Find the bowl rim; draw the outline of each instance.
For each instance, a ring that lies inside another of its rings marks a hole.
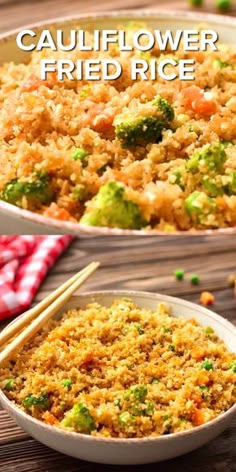
[[[94,441],[97,443],[101,442],[111,444],[127,444],[127,445],[149,443],[166,442],[177,439],[185,438],[201,432],[222,423],[225,420],[236,412],[236,403],[227,410],[208,422],[190,429],[176,433],[154,437],[134,438],[110,438],[93,436],[65,430],[56,426],[52,426],[47,424],[42,421],[35,418],[22,410],[15,402],[10,400],[0,388],[0,401],[7,405],[8,409],[16,415],[18,415],[24,420],[49,432],[61,437],[65,436],[69,439],[70,437],[85,441]],[[77,296],[73,296],[65,305],[65,307],[74,299],[84,298],[89,297],[89,298],[106,295],[135,297],[135,295],[148,299],[152,298],[155,300],[160,301],[160,297],[165,301],[192,309],[196,307],[207,316],[227,328],[230,332],[230,334],[236,338],[236,328],[231,322],[209,309],[197,304],[180,298],[158,293],[122,289],[120,290],[103,290],[83,292]],[[10,323],[13,324],[17,318]]]
[[[21,220],[33,225],[35,223],[42,228],[46,228],[53,230],[60,230],[67,233],[79,235],[124,236],[130,235],[147,236],[184,236],[189,235],[193,236],[210,235],[218,235],[223,234],[230,235],[236,233],[236,226],[213,229],[204,229],[200,230],[194,229],[183,231],[168,232],[152,229],[148,230],[144,229],[139,230],[125,229],[85,225],[80,223],[75,223],[68,221],[62,221],[46,217],[42,215],[13,205],[0,200],[0,209],[2,214],[11,216],[16,218],[15,223]],[[201,12],[174,10],[160,9],[122,10],[113,11],[86,13],[56,17],[49,20],[43,20],[25,25],[24,29],[31,29],[33,28],[37,30],[47,26],[58,26],[66,23],[67,24],[80,21],[78,20],[87,21],[96,19],[112,19],[126,17],[135,18],[144,20],[149,17],[155,18],[166,19],[187,20],[197,22],[209,22],[223,26],[228,25],[229,27],[236,26],[236,18],[225,15],[219,15]],[[7,31],[0,34],[0,44],[14,39],[16,34],[23,29],[23,26]]]

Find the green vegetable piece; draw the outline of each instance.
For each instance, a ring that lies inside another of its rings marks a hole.
[[[229,369],[232,369],[235,374],[236,372],[236,361],[234,361],[230,364]]]
[[[168,346],[169,350],[174,351],[175,351],[175,346],[171,344]]]
[[[162,416],[163,421],[168,421],[170,418],[171,417],[167,414],[166,414]]]
[[[162,329],[163,333],[168,333],[172,331],[170,329],[165,327],[166,326],[162,326]]]
[[[84,185],[80,184],[78,184],[74,189],[72,195],[73,200],[84,201],[87,195],[86,189]]]
[[[177,171],[172,174],[175,176],[175,181],[174,183],[178,185],[179,185],[179,187],[183,190],[185,189],[185,185],[183,183],[182,179],[182,175],[180,171]]]
[[[115,131],[117,138],[121,141],[123,148],[158,142],[162,139],[162,133],[164,129],[170,128],[170,125],[174,118],[174,110],[171,104],[164,98],[158,95],[149,103],[154,107],[152,115],[144,116],[134,112],[126,112],[117,117],[115,121]]]
[[[134,323],[135,327],[140,335],[144,334],[144,330],[142,326],[136,323],[135,324]]]
[[[158,117],[151,116],[145,117],[134,117],[130,116],[127,120],[127,118],[116,125],[115,130],[116,135],[118,139],[122,142],[122,147],[126,148],[139,145],[141,146],[149,143],[153,143],[161,141],[162,137],[162,132],[166,127],[166,123]]]
[[[209,326],[205,328],[206,335],[207,334],[213,334],[214,332],[214,330],[210,327]]]
[[[27,409],[29,409],[34,406],[38,407],[44,410],[48,408],[49,406],[48,394],[43,394],[39,396],[35,396],[31,394],[30,394],[26,396],[22,403],[23,406]]]
[[[194,191],[185,199],[185,208],[188,215],[192,217],[197,217],[198,220],[200,216],[201,218],[208,215],[214,211],[216,206],[214,199],[211,198],[207,196],[204,192]]]
[[[154,412],[154,406],[152,403],[148,402],[146,402],[144,407],[140,408],[135,405],[131,405],[130,412],[135,416],[149,416],[153,414]]]
[[[232,170],[234,171],[230,171],[229,174],[227,174],[230,180],[230,181],[227,186],[226,185],[225,192],[229,195],[231,195],[236,194],[236,171]]]
[[[121,228],[126,229],[140,229],[148,224],[144,219],[138,205],[125,197],[125,187],[121,184],[111,181],[102,186],[97,194],[90,202],[90,206],[82,217],[79,223],[95,226],[104,226]]]
[[[126,400],[130,400],[129,399],[143,403],[145,400],[148,392],[147,387],[146,385],[141,385],[139,386],[133,387],[126,391],[124,395],[124,399]]]
[[[88,408],[81,403],[79,403],[74,405],[72,409],[67,412],[64,418],[61,423],[63,426],[78,429],[83,433],[87,433],[87,434],[96,429],[95,423],[93,418],[89,412]]]
[[[53,193],[50,187],[50,182],[49,177],[47,173],[43,173],[31,182],[25,182],[14,179],[7,183],[4,188],[0,195],[0,198],[8,203],[15,204],[21,200],[24,195],[29,199],[39,201],[44,204],[49,203],[53,197]]]
[[[80,148],[75,148],[71,155],[71,157],[74,161],[81,160],[79,161],[84,161],[84,160],[88,155],[88,154],[84,149]]]
[[[190,277],[190,282],[194,285],[198,285],[199,283],[199,276],[196,274],[192,274]]]
[[[202,368],[203,368],[208,371],[213,370],[213,364],[209,359],[205,359],[202,363]]]
[[[122,399],[119,398],[115,399],[114,403],[116,407],[117,406],[121,411],[122,406],[121,408],[121,400]]]
[[[202,6],[203,4],[203,0],[189,0],[190,5],[193,6]]]
[[[185,272],[183,269],[176,269],[174,273],[175,278],[178,280],[182,280],[184,278]]]
[[[216,69],[222,69],[229,66],[230,64],[227,62],[222,61],[220,58],[218,58],[214,60],[213,63],[213,67]]]
[[[174,110],[171,104],[167,100],[160,96],[158,96],[154,98],[151,103],[157,107],[159,111],[163,114],[164,119],[168,122],[174,121],[173,120],[175,115]]]
[[[14,390],[15,386],[15,379],[11,378],[7,379],[7,380],[5,384],[4,389],[9,392]]]
[[[62,384],[62,386],[68,388],[68,390],[70,390],[73,384],[73,381],[69,379],[63,379]]]
[[[233,142],[231,141],[224,140],[220,143],[226,148],[233,145]]]
[[[218,9],[219,7],[219,9],[224,11],[225,10],[229,10],[232,6],[232,0],[216,0],[216,5]]]
[[[135,417],[128,412],[129,411],[125,411],[119,415],[118,419],[119,423],[123,426],[128,426],[132,424],[135,420]]]
[[[193,173],[201,171],[204,173],[207,171],[212,171],[218,174],[223,172],[224,168],[224,164],[226,160],[227,156],[226,157],[225,147],[220,143],[213,144],[208,144],[193,154],[186,163],[186,167],[187,171]]]
[[[160,383],[160,380],[157,378],[153,378],[150,383],[152,384],[156,384]]]
[[[209,387],[205,385],[200,385],[199,388],[203,391],[209,391]]]
[[[224,189],[222,186],[216,185],[216,184],[213,180],[213,179],[208,176],[204,176],[202,181],[203,185],[208,192],[208,193],[210,196],[211,197],[215,197],[220,196],[224,194]]]
[[[148,402],[145,404],[147,405],[145,414],[147,415],[155,413],[154,412],[154,405],[152,403]]]

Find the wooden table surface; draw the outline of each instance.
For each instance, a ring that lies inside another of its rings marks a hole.
[[[49,292],[90,261],[97,259],[101,261],[102,267],[86,285],[85,289],[103,289],[122,288],[155,291],[181,297],[198,303],[201,290],[212,290],[216,296],[215,310],[236,324],[236,301],[232,289],[227,285],[228,274],[236,272],[236,242],[235,237],[208,238],[168,238],[114,238],[110,239],[100,238],[74,241],[70,248],[58,262],[47,278],[38,294],[36,301],[40,300]],[[62,455],[42,445],[23,432],[5,412],[0,410],[0,472],[75,472],[80,471],[95,472],[120,472],[140,472],[157,470],[161,472],[177,472],[184,469],[185,472],[225,472],[236,472],[236,421],[220,436],[205,446],[185,456],[164,463],[145,466],[126,467],[98,465],[80,461]],[[101,0],[97,3],[92,0],[43,0],[39,1],[25,0],[0,0],[0,32],[23,26],[28,23],[62,15],[97,10],[108,10],[124,8],[151,8],[186,9],[186,0],[162,0],[158,2],[153,0]],[[200,286],[192,286],[187,279],[180,282],[175,281],[172,271],[181,266],[189,273],[199,273],[201,280]],[[213,1],[208,0],[202,10],[214,12]],[[234,2],[232,14],[236,14],[236,2]]]

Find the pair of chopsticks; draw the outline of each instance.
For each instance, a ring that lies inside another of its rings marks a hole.
[[[0,334],[0,349],[8,340],[13,338],[13,336],[17,335],[0,353],[0,366],[6,361],[11,359],[54,315],[59,309],[63,307],[73,294],[99,266],[99,262],[93,262],[87,266],[68,280],[33,308],[29,310],[1,333]]]

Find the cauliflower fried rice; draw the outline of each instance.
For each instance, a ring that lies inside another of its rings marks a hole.
[[[111,45],[108,52],[85,52],[76,50],[67,53],[50,51],[34,52],[27,64],[7,63],[0,68],[0,114],[1,174],[0,185],[1,199],[49,217],[92,225],[134,229],[156,229],[168,231],[228,227],[236,225],[236,53],[232,48],[218,44],[218,51],[185,52],[181,46],[177,52],[167,50],[164,54],[156,46],[148,53],[137,51],[120,52],[115,45]],[[119,60],[124,71],[120,79],[113,81],[58,81],[55,74],[49,74],[46,82],[40,80],[40,60],[49,56],[57,60],[65,57],[72,60],[115,58]],[[192,58],[196,61],[194,81],[165,81],[159,77],[155,80],[132,81],[130,75],[130,58],[155,58],[160,61],[167,56],[178,62],[180,58]],[[128,25],[127,42],[132,32],[141,26]]]
[[[160,303],[155,311],[146,310],[135,305],[131,299],[124,298],[115,301],[107,308],[94,302],[83,309],[74,309],[69,311],[58,321],[52,321],[18,354],[16,358],[0,370],[0,385],[6,395],[29,414],[45,423],[72,431],[104,437],[133,438],[156,436],[183,431],[205,423],[223,413],[234,404],[236,397],[236,356],[228,351],[226,347],[210,327],[202,326],[193,318],[187,320],[173,317],[168,306]]]

